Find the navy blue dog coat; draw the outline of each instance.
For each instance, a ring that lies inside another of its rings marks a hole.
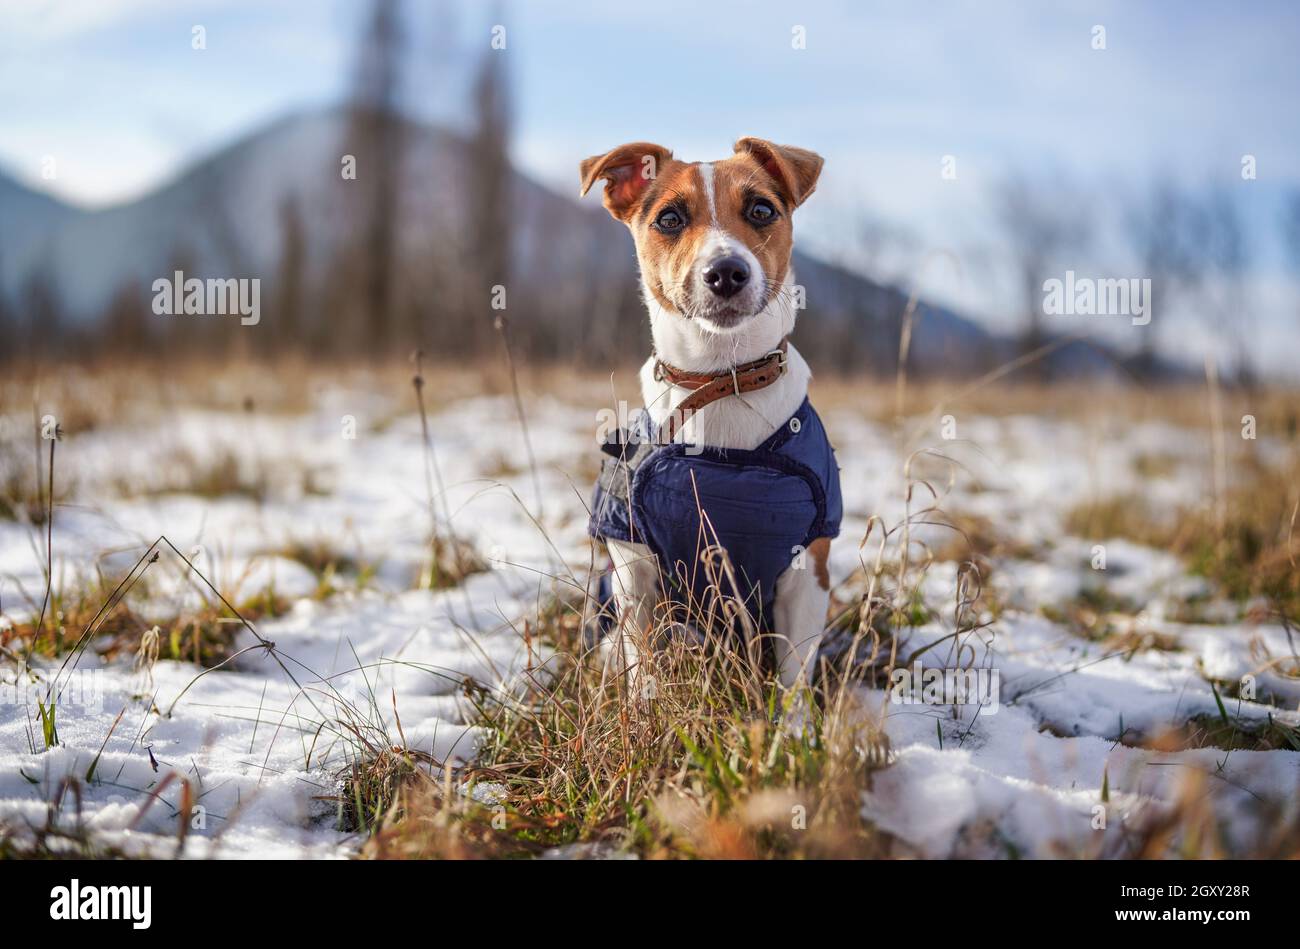
[[[819,417],[806,397],[799,409],[755,450],[701,448],[679,443],[659,444],[658,432],[644,408],[630,420],[630,428],[602,446],[607,455],[594,491],[589,533],[593,538],[644,543],[658,556],[663,593],[676,610],[696,628],[705,620],[736,630],[740,604],[758,632],[770,632],[776,580],[814,539],[838,535],[842,514],[839,472],[834,453]],[[731,571],[724,570],[719,556],[700,556],[716,546],[726,551]],[[609,606],[610,585],[606,574],[601,581],[602,607]],[[602,608],[602,627],[608,632],[613,613]]]

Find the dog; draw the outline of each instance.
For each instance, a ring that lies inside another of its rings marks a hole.
[[[726,626],[768,641],[768,655],[785,689],[805,692],[815,668],[829,600],[828,554],[842,515],[838,466],[820,420],[808,402],[809,366],[789,341],[801,300],[791,271],[792,213],[811,196],[824,161],[812,151],[748,137],[736,141],[733,156],[712,163],[682,162],[663,146],[643,142],[626,144],[580,163],[581,197],[603,179],[605,208],[631,230],[655,349],[638,374],[645,409],[609,443],[593,501],[589,532],[608,548],[612,569],[607,578],[617,635],[606,635],[625,671],[635,669],[659,604],[675,604],[691,626]]]

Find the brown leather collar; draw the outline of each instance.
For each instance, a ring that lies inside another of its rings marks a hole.
[[[784,373],[787,367],[788,339],[783,338],[778,347],[760,358],[737,366],[721,374],[691,372],[674,367],[656,358],[653,373],[655,380],[693,391],[691,395],[678,404],[668,418],[665,426],[664,440],[670,442],[695,412],[707,405],[726,397],[762,389],[776,382]]]

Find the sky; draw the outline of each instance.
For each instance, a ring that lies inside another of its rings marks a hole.
[[[855,264],[1002,329],[1015,319],[1007,274],[988,261],[997,241],[990,195],[1010,175],[1068,179],[1113,221],[1156,180],[1229,188],[1246,217],[1258,359],[1266,369],[1286,366],[1300,348],[1300,287],[1285,262],[1278,224],[1284,197],[1300,185],[1300,4],[1282,1],[1239,4],[1173,0],[1142,2],[864,2],[732,0],[619,4],[593,0],[405,0],[407,67],[404,90],[411,112],[432,120],[460,123],[464,78],[501,23],[515,98],[514,157],[522,170],[575,197],[578,160],[630,140],[658,141],[688,160],[724,157],[737,137],[748,134],[815,149],[827,159],[818,193],[795,217],[799,243],[824,257]],[[287,112],[337,103],[346,93],[367,4],[352,0],[0,0],[0,166],[27,183],[85,207],[101,206],[139,196],[240,135]],[[1109,276],[1135,276],[1122,232],[1110,232],[1083,268],[1105,258]],[[1208,328],[1177,334],[1188,355],[1216,346]],[[1241,161],[1253,155],[1257,178],[1242,180]],[[54,180],[40,177],[45,157],[57,159]],[[206,49],[192,49],[194,27],[204,27]]]

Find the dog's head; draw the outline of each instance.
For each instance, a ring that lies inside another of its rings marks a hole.
[[[716,332],[735,331],[779,294],[789,269],[792,244],[791,213],[813,192],[824,161],[812,151],[744,137],[735,144],[735,155],[715,163],[687,163],[674,159],[670,150],[647,142],[627,144],[581,162],[582,196],[600,179],[606,180],[604,203],[611,215],[627,224],[634,237],[645,288],[665,310],[700,321]]]

